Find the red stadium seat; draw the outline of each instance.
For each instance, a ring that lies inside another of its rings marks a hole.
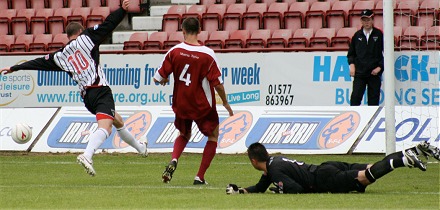
[[[351,42],[351,39],[358,29],[355,28],[355,27],[352,27],[348,28],[343,28],[339,29],[336,35],[336,36],[331,39],[331,47],[340,48],[344,48],[348,50],[349,46]]]
[[[0,10],[9,9],[9,1],[7,0],[2,0],[4,1],[0,1]]]
[[[263,28],[266,29],[275,30],[284,28],[284,22],[283,24],[284,14],[288,9],[289,8],[287,3],[276,3],[276,2],[271,4],[270,5],[267,11],[263,13]]]
[[[84,2],[86,2],[85,6],[88,7],[92,7],[90,8],[105,6],[105,1],[97,0],[87,0]],[[115,0],[117,1],[119,0]]]
[[[250,38],[246,40],[246,48],[266,48],[267,44],[266,46],[267,38],[268,40],[271,36],[271,31],[267,29],[265,30],[257,30],[253,31]]]
[[[39,35],[35,35],[34,41],[29,46],[29,52],[42,52],[47,50],[47,48],[48,44],[52,42],[52,38],[53,38],[52,34],[37,34]]]
[[[180,43],[184,41],[183,31],[178,31],[178,32],[174,32],[170,33],[167,41],[164,41],[163,46],[165,50],[167,50]]]
[[[257,3],[256,2],[256,0],[240,0],[240,3],[246,4],[247,8],[249,8],[251,4]]]
[[[422,36],[421,39],[421,47],[422,49],[433,50],[440,50],[440,26],[432,26],[427,30],[426,35]]]
[[[418,0],[408,0],[401,2],[397,5],[397,9],[394,10],[394,22],[396,26],[401,26],[405,32],[406,28],[413,25],[415,18],[414,18],[417,13],[418,8],[419,4]]]
[[[0,52],[9,52],[9,49],[12,44],[14,44],[15,40],[15,35],[0,35]]]
[[[223,30],[229,31],[233,31],[241,29],[242,25],[242,16],[246,11],[246,5],[244,4],[233,4],[228,7],[228,8],[223,18]]]
[[[31,33],[30,35],[26,34],[20,34],[22,35],[18,35],[15,41],[15,43],[10,46],[10,52],[27,52],[29,47],[30,43],[34,42],[33,41],[34,36]]]
[[[163,15],[162,24],[162,31],[171,32],[177,31],[180,30],[180,26],[181,20],[182,15],[186,13],[186,6],[184,5],[172,5],[168,10],[166,14]]]
[[[29,29],[30,21],[31,17],[35,16],[35,10],[33,9],[19,9],[17,12],[17,16],[12,18],[11,21],[11,26],[12,34],[17,35],[19,35],[29,33],[30,30]]]
[[[46,0],[30,0],[29,2],[30,4],[30,8],[37,9],[35,10],[42,9],[46,8]]]
[[[231,32],[229,39],[226,39],[225,42],[225,48],[227,49],[244,48],[246,44],[246,40],[250,38],[250,31],[248,30],[239,30]]]
[[[163,43],[168,40],[168,36],[167,32],[153,32],[150,36],[148,41],[145,41],[144,44],[143,49],[146,50],[159,50],[163,49]]]
[[[142,12],[142,7],[141,9],[140,5],[142,2],[142,0],[130,0],[130,2],[127,12],[132,13],[138,13]]]
[[[124,42],[124,46],[123,49],[126,50],[141,50],[143,47],[143,43],[146,41],[148,41],[148,32],[135,32],[130,36],[129,40]]]
[[[208,40],[205,41],[205,46],[209,47],[213,49],[223,49],[225,40],[229,39],[229,31],[213,31],[210,35]]]
[[[72,14],[72,10],[69,8],[61,8],[57,9],[54,9],[54,15],[48,18],[48,25],[49,33],[56,35],[62,33],[64,33],[66,24],[67,22],[67,17],[71,15]]]
[[[288,29],[278,29],[280,30],[275,30],[272,35],[272,37],[267,40],[267,48],[283,48],[287,46],[287,42],[292,36],[292,30]]]
[[[328,28],[333,28],[337,31],[341,28],[347,26],[348,18],[349,11],[351,10],[353,5],[351,1],[335,1],[333,5],[331,10],[327,11],[326,15],[327,25]]]
[[[293,2],[289,8],[289,11],[285,12],[284,17],[284,28],[289,29],[293,31],[295,31],[300,28],[304,28],[305,26],[305,15],[306,13],[309,9],[309,3],[307,2]]]
[[[269,6],[273,3],[279,2],[283,2],[279,0],[260,0],[255,2],[261,3],[265,3]]]
[[[325,48],[330,47],[331,41],[331,40],[335,35],[335,29],[333,28],[320,28],[322,29],[318,29],[314,36],[315,37],[310,38],[310,46],[308,47],[315,48]]]
[[[81,0],[67,0],[67,7],[73,9],[74,11],[74,9],[83,7],[83,1]]]
[[[309,28],[305,28],[301,29],[298,29],[294,32],[293,37],[288,40],[287,48],[304,48],[309,47],[309,43],[311,36],[312,38],[314,34],[313,29]]]
[[[229,5],[230,6],[237,3],[236,0],[221,0],[220,3],[222,4],[226,4],[226,5],[229,9]]]
[[[51,16],[53,16],[54,10],[50,8],[45,8],[43,9],[37,9],[34,17],[31,17],[30,24],[30,32],[35,35],[39,34],[43,34],[47,32],[48,32],[47,27],[47,19]]]
[[[210,34],[206,31],[201,31],[197,36],[197,38],[200,44],[204,45],[205,41],[208,39],[209,35]]]
[[[27,0],[12,0],[11,3],[12,9],[16,9],[17,11],[21,9],[26,9],[28,8],[27,4]]]
[[[120,0],[107,0],[105,5],[107,6],[105,7],[109,7],[111,13],[112,12],[116,10],[120,7],[121,3]]]
[[[11,34],[11,29],[10,27],[11,19],[16,16],[17,11],[14,9],[2,9],[4,10],[0,10],[0,35],[4,35]]]
[[[110,13],[110,8],[108,7],[97,7],[92,9],[91,13],[87,18],[87,19],[86,23],[87,27],[92,27],[103,22]]]
[[[326,12],[331,9],[330,8],[330,3],[328,2],[316,2],[311,5],[311,6],[310,10],[306,12],[305,20],[306,22],[306,28],[312,28],[315,32],[319,29],[325,27],[326,27],[325,16]]]
[[[439,11],[440,7],[440,1],[438,0],[424,0],[421,4],[417,11],[417,26],[424,26],[425,28],[429,28],[434,25],[436,15]]]
[[[361,12],[366,9],[369,9],[373,10],[375,6],[375,2],[373,1],[359,1],[355,3],[353,9],[349,11],[348,22],[349,20],[349,27],[354,27],[360,29],[361,27],[361,23],[360,19],[361,15]]]
[[[393,30],[394,32],[394,38],[395,46],[399,46],[401,35],[402,37],[403,32],[402,27],[398,26],[394,26]]]
[[[206,5],[206,7],[208,7],[216,3],[216,0],[200,0],[200,4],[202,5]]]
[[[62,33],[64,34],[58,34],[54,35],[52,42],[48,44],[47,52],[48,51],[55,51],[65,46],[69,41],[69,40],[66,34]]]
[[[404,33],[400,40],[400,42],[399,46],[404,48],[417,49],[420,45],[420,41],[422,36],[426,35],[425,27],[421,26],[408,26],[404,31]]]
[[[65,7],[65,1],[63,0],[48,0],[48,4],[49,8],[56,9],[62,8]]]
[[[201,18],[204,13],[206,13],[207,9],[206,5],[192,5],[187,11],[185,14],[182,14],[182,22],[185,18],[190,17],[192,17],[197,18],[201,23]]]
[[[72,15],[67,17],[67,23],[72,22],[77,22],[81,23],[82,26],[86,25],[86,22],[87,18],[91,13],[91,8],[89,7],[80,7],[74,9]]]
[[[260,29],[262,26],[262,20],[263,12],[264,14],[267,10],[267,4],[263,3],[254,3],[249,6],[247,12],[244,13],[242,17],[242,26],[243,30],[247,30],[252,31]]]
[[[202,15],[202,30],[207,31],[210,33],[213,31],[220,30],[222,29],[221,23],[223,19],[223,16],[226,11],[226,4],[215,4],[208,7],[207,12]]]

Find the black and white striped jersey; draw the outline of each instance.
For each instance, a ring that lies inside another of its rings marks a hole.
[[[65,47],[55,52],[42,57],[13,66],[9,69],[13,71],[22,70],[42,70],[63,71],[67,72],[78,85],[83,97],[86,89],[90,87],[109,86],[104,73],[100,65],[99,45],[103,42],[106,37],[112,33],[112,32],[123,19],[126,13],[121,7],[108,16],[103,23],[90,28],[85,29],[76,39],[68,42]]]
[[[62,50],[55,53],[53,59],[57,66],[58,66],[65,71],[69,72],[71,76],[77,83],[81,92],[84,92],[86,88],[94,86],[108,86],[108,83],[102,70],[99,64],[96,63],[97,57],[92,55],[92,52],[96,45],[91,39],[90,37],[84,34],[82,34],[67,44]]]

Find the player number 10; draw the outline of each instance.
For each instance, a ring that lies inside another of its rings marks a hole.
[[[68,57],[68,62],[72,64],[74,66],[75,70],[78,74],[81,74],[81,70],[82,71],[86,70],[89,66],[89,64],[87,60],[82,53],[78,50],[74,52],[74,54]]]

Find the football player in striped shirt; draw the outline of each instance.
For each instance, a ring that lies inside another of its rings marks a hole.
[[[82,25],[76,22],[72,22],[67,25],[66,30],[69,41],[66,46],[59,50],[42,57],[10,67],[3,68],[0,73],[10,73],[20,70],[36,70],[59,71],[67,72],[74,81],[78,84],[85,106],[90,112],[96,116],[98,127],[96,131],[90,134],[88,143],[84,153],[77,156],[77,162],[83,166],[89,175],[94,176],[96,173],[93,167],[92,157],[101,144],[108,138],[112,131],[112,125],[115,127],[121,139],[134,148],[143,156],[147,156],[147,142],[143,142],[136,140],[126,127],[121,116],[115,110],[115,104],[112,93],[103,71],[100,65],[99,52],[99,46],[104,40],[117,26],[124,18],[129,5],[129,0],[124,0],[120,8],[111,13],[102,24],[96,25],[93,27],[84,29]]]

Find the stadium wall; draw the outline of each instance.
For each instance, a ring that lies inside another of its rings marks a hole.
[[[268,106],[234,106],[235,115],[230,118],[222,106],[218,107],[220,117],[218,153],[245,153],[248,146],[252,143],[257,141],[263,143],[272,153],[295,154],[326,154],[385,153],[385,111],[380,107],[373,107],[363,106],[359,107],[325,106],[306,107],[302,106],[293,107],[289,106],[280,107]],[[60,108],[4,108],[0,110],[1,117],[0,132],[0,151],[62,152],[82,152],[88,141],[89,134],[96,130],[97,124],[94,117],[83,107],[76,106],[72,107],[65,106]],[[178,133],[173,124],[174,114],[169,106],[122,106],[116,108],[125,120],[127,127],[137,139],[148,138],[150,152],[156,153],[171,152],[174,141]],[[420,107],[400,106],[396,108],[396,113],[405,113],[397,115],[396,122],[397,139],[396,149],[400,150],[416,144],[421,141],[427,141],[435,145],[439,144],[440,136],[438,129],[440,123],[438,118],[439,112],[438,107]],[[11,126],[22,122],[31,125],[33,132],[32,140],[24,144],[18,144],[11,139]],[[102,145],[99,152],[136,152],[133,148],[127,146],[116,134],[114,128],[112,134]],[[192,131],[193,135],[186,148],[186,152],[202,153],[207,140],[194,125]]]
[[[296,52],[282,53],[218,53],[218,60],[222,71],[229,102],[233,105],[258,106],[348,106],[350,98],[352,79],[349,75],[349,68],[345,52]],[[105,71],[112,88],[117,105],[126,106],[159,105],[170,105],[172,94],[172,85],[161,86],[153,82],[153,75],[163,58],[163,54],[102,54],[101,59],[101,65]],[[13,74],[0,76],[0,106],[16,108],[21,107],[45,107],[82,106],[81,97],[75,83],[63,72],[31,71],[20,71]],[[395,53],[395,78],[396,84],[395,95],[397,105],[436,106],[440,105],[439,74],[440,65],[439,51],[410,51]],[[9,66],[37,57],[33,56],[0,56],[0,62],[2,66]],[[384,105],[383,94],[380,103]]]
[[[221,132],[218,149],[218,153],[244,153],[249,144],[256,141],[262,141],[272,152],[305,154],[385,153],[385,112],[381,107],[349,107],[348,102],[351,85],[345,53],[339,52],[324,52],[319,53],[234,53],[218,54],[218,58],[223,74],[229,102],[233,105],[236,115],[229,119],[223,108],[219,106],[221,122],[220,128]],[[93,132],[96,127],[95,119],[83,107],[77,88],[64,73],[49,74],[42,71],[22,71],[13,74],[0,76],[0,151],[65,152],[78,152],[85,148],[89,132]],[[151,152],[170,152],[176,132],[172,124],[174,117],[169,105],[172,97],[172,85],[158,86],[152,80],[152,76],[163,57],[162,54],[129,55],[115,54],[103,54],[101,62],[112,85],[118,112],[123,115],[137,138],[148,137]],[[439,51],[425,51],[421,52],[396,52],[395,61],[396,99],[398,106],[396,110],[397,150],[402,149],[425,140],[438,145],[440,139],[438,130],[439,126]],[[10,138],[11,126],[24,121],[33,127],[33,136],[31,141],[25,144],[17,144]],[[133,148],[129,148],[114,133],[102,146],[103,152],[134,152]],[[202,152],[206,139],[194,128],[193,137],[188,145],[187,152]],[[4,67],[38,57],[37,56],[1,56],[0,62]]]

